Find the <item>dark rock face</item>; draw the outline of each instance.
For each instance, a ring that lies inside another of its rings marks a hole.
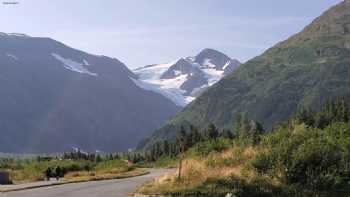
[[[150,131],[158,127],[169,117],[179,110],[171,101],[158,94],[140,88],[129,78],[138,78],[125,65],[116,59],[88,54],[68,47],[63,44],[48,38],[36,38],[16,35],[0,34],[0,90],[1,94],[0,105],[0,152],[30,152],[39,153],[68,151],[72,146],[91,151],[97,150],[104,151],[121,151],[135,146],[136,142],[148,135]]]
[[[161,79],[170,79],[182,74],[196,75],[200,75],[201,73],[200,69],[197,67],[193,66],[192,62],[186,60],[182,58],[178,61],[167,70],[161,77]]]
[[[185,91],[184,95],[188,96],[191,96],[193,91],[194,90],[203,86],[208,85],[205,75],[200,69],[197,65],[194,66],[192,62],[189,61],[184,59],[180,59],[180,60],[168,69],[161,77],[161,79],[170,79],[174,78],[179,75],[187,75],[187,79],[180,87],[180,89]]]
[[[191,75],[188,76],[186,81],[180,86],[180,89],[185,90],[185,93],[183,93],[187,96],[190,96],[197,97],[201,91],[203,89],[203,92],[205,88],[201,88],[204,86],[206,87],[209,84],[203,75],[203,74],[200,73],[196,74],[198,73]]]
[[[210,60],[211,65],[215,65],[215,68],[218,70],[224,70],[224,66],[226,65],[232,69],[230,70],[234,70],[240,63],[236,60],[233,60],[224,54],[218,51],[211,49],[205,49],[199,53],[195,58],[194,62],[199,63],[197,64],[201,65],[201,68],[207,68],[210,66],[207,64],[207,60]]]

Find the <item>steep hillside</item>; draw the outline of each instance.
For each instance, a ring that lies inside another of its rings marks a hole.
[[[259,121],[268,129],[277,123],[288,119],[300,106],[318,109],[322,103],[331,98],[350,95],[350,1],[346,0],[330,9],[299,33],[269,49],[263,54],[242,65],[232,74],[226,77],[208,90],[160,129],[156,131],[152,137],[140,144],[141,148],[161,138],[173,138],[181,125],[190,123],[203,128],[211,122],[222,128],[227,127],[238,113],[245,114],[249,118]]]
[[[350,145],[350,106],[342,98],[322,105],[322,110],[317,112],[299,113],[286,122],[275,126],[269,134],[265,133],[258,127],[247,125],[241,125],[239,135],[234,135],[227,130],[223,135],[219,135],[215,127],[210,126],[211,135],[201,135],[195,127],[186,132],[181,132],[180,140],[170,143],[166,141],[158,143],[144,154],[136,156],[137,160],[152,162],[149,165],[165,164],[170,165],[176,164],[172,159],[184,158],[178,162],[178,168],[177,172],[165,175],[139,188],[137,193],[148,195],[160,194],[178,196],[208,196],[223,197],[227,196],[252,197],[296,197],[335,196],[344,197],[350,195],[350,174],[348,169]],[[180,145],[185,152],[180,153]]]
[[[10,34],[0,33],[0,90],[1,94],[0,105],[0,152],[59,152],[68,150],[72,147],[78,147],[86,150],[119,151],[134,147],[137,141],[148,135],[150,131],[160,126],[168,118],[180,109],[169,100],[158,94],[139,88],[132,79],[138,78],[125,65],[116,59],[88,54],[68,47],[63,44],[48,38],[39,38],[18,34]]]

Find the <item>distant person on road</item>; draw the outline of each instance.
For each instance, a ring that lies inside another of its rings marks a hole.
[[[48,167],[45,172],[45,173],[47,180],[48,182],[52,176],[52,171],[51,167]]]
[[[57,166],[55,170],[55,173],[57,181],[58,181],[60,177],[62,174],[62,168],[61,170],[60,166]]]

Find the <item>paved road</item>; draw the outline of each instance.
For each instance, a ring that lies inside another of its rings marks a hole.
[[[81,183],[68,184],[64,185],[47,187],[20,191],[4,193],[0,193],[0,197],[125,197],[129,194],[133,192],[139,186],[146,182],[164,174],[173,171],[171,170],[151,170],[151,173],[147,175],[137,177],[122,179],[104,181],[100,181]]]

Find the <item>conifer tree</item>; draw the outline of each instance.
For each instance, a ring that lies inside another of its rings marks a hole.
[[[192,125],[191,125],[190,129],[191,131],[190,136],[191,134],[191,146],[195,145],[196,144],[202,140],[202,136],[200,132],[199,132],[197,128]]]
[[[236,113],[233,123],[233,132],[236,133],[237,136],[241,136],[242,130],[241,132],[242,124],[241,126],[242,120],[242,116],[239,112],[237,115]]]
[[[214,140],[218,138],[219,134],[219,133],[215,125],[211,123],[212,124],[209,124],[207,132],[208,138],[210,140]]]
[[[163,145],[163,151],[162,151],[164,155],[165,155],[169,156],[170,154],[170,146],[168,141],[166,140],[164,140]]]
[[[228,129],[224,129],[220,135],[220,137],[222,137],[228,139],[234,139],[234,134]]]
[[[183,126],[181,126],[180,131],[178,136],[179,150],[179,166],[178,175],[178,179],[181,179],[182,168],[182,164],[184,155],[184,153],[186,150],[186,145],[187,135],[185,130]]]

